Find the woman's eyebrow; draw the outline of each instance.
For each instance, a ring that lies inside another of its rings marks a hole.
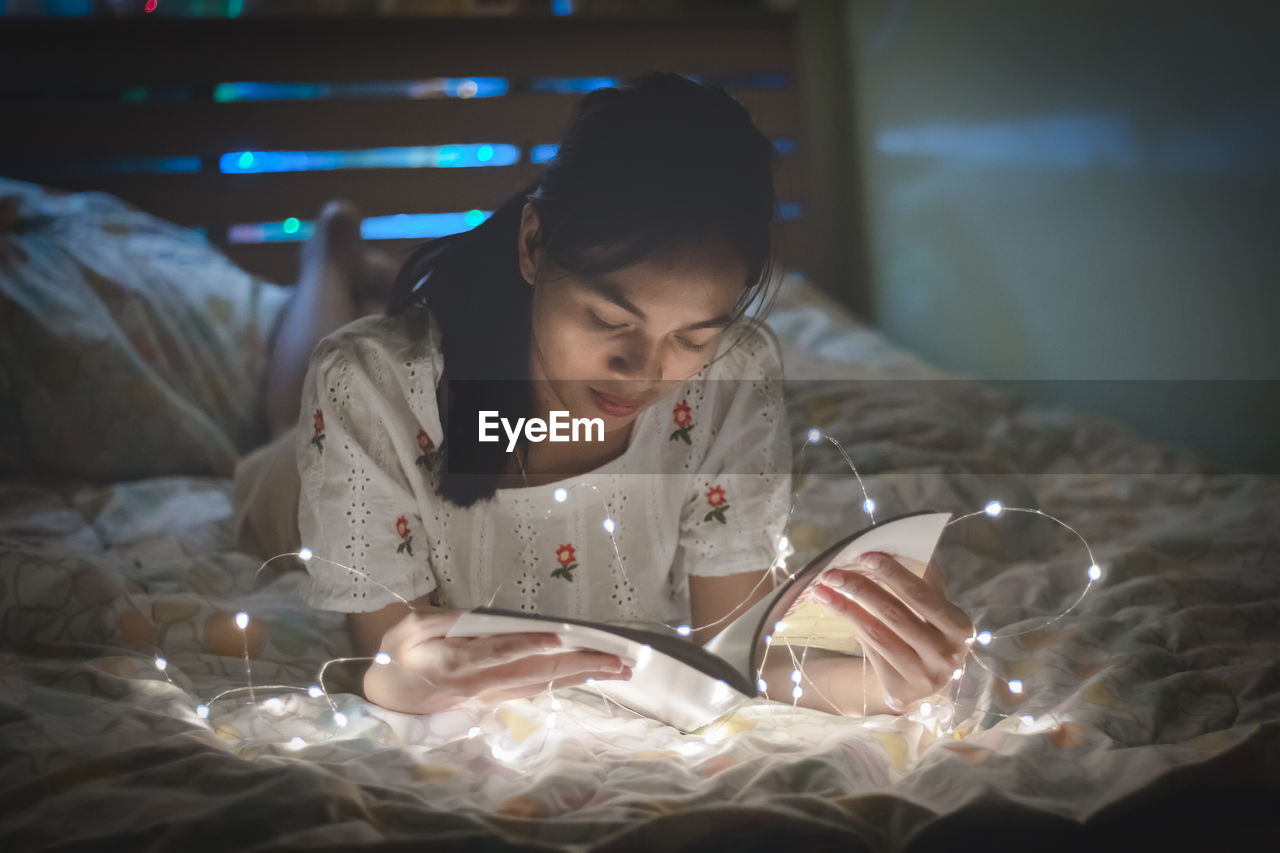
[[[642,320],[647,319],[643,311],[626,297],[623,292],[623,288],[614,281],[605,277],[587,278],[586,283],[595,293],[633,314]],[[727,314],[722,314],[713,318],[688,325],[684,330],[695,330],[707,328],[724,328],[732,322],[732,317]]]

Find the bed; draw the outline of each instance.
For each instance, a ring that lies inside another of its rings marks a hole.
[[[1050,512],[1086,537],[1104,575],[1079,605],[1056,622],[980,650],[945,732],[911,717],[840,718],[778,702],[753,701],[713,727],[688,736],[574,690],[470,713],[415,717],[387,712],[359,700],[339,664],[325,678],[335,704],[307,693],[324,661],[349,656],[340,615],[308,611],[295,599],[300,575],[231,549],[228,466],[253,438],[263,339],[286,289],[240,269],[199,236],[102,193],[71,193],[5,180],[0,194],[17,199],[21,227],[4,234],[0,275],[6,467],[27,469],[0,485],[0,847],[11,850],[435,846],[550,849],[769,847],[791,843],[850,849],[930,849],[963,841],[1044,849],[1104,841],[1249,839],[1269,825],[1280,754],[1280,579],[1275,562],[1280,509],[1275,478],[1218,472],[1205,458],[1074,411],[1039,408],[921,361],[843,311],[802,276],[789,270],[769,322],[784,342],[789,414],[798,454],[813,426],[841,439],[883,512],[979,510],[991,499]],[[1047,518],[977,517],[948,529],[937,552],[954,596],[981,627],[1038,627],[1079,596],[1085,565],[1078,542]],[[833,445],[809,448],[796,475],[795,562],[864,522],[861,491]],[[244,650],[217,627],[249,613]]]
[[[349,665],[326,670],[329,699],[311,694],[323,663],[350,655],[340,616],[302,608],[289,558],[267,565],[230,547],[230,474],[237,459],[264,438],[259,391],[267,336],[294,274],[297,242],[230,242],[233,225],[311,216],[326,197],[352,197],[372,216],[485,208],[522,180],[528,163],[483,170],[229,176],[208,168],[247,131],[279,148],[390,145],[400,111],[383,102],[320,101],[212,106],[166,100],[112,104],[52,98],[85,82],[72,63],[47,62],[47,53],[120,56],[95,78],[105,88],[158,76],[195,90],[222,80],[314,80],[342,36],[363,59],[341,70],[370,80],[473,73],[479,42],[492,74],[631,72],[652,64],[646,48],[662,35],[667,66],[736,75],[794,70],[786,29],[754,18],[731,29],[574,22],[594,35],[535,51],[513,26],[461,22],[446,34],[410,21],[318,24],[309,43],[289,21],[221,33],[246,48],[231,57],[183,27],[115,30],[112,40],[40,22],[0,29],[5,85],[45,87],[14,106],[0,152],[25,180],[0,180],[0,321],[0,759],[0,849],[593,849],[1017,849],[1273,847],[1280,778],[1280,486],[1274,476],[1226,473],[1188,449],[1154,442],[1113,421],[1027,403],[997,388],[939,369],[889,341],[803,272],[816,266],[804,213],[782,224],[785,278],[769,322],[783,343],[795,468],[794,565],[865,522],[862,491],[834,444],[805,445],[813,427],[840,440],[883,516],[925,509],[972,514],[993,500],[1054,515],[1087,539],[1102,575],[1076,607],[1089,565],[1070,530],[1030,513],[972,517],[948,529],[937,551],[953,596],[982,628],[1028,632],[978,650],[944,728],[916,716],[849,719],[756,700],[709,729],[689,735],[624,713],[589,692],[564,692],[485,711],[417,718],[379,710],[356,697]],[[424,100],[411,127],[421,145],[474,141],[519,128],[522,148],[552,140],[572,96],[524,91],[510,109]],[[794,90],[762,88],[742,94],[768,134],[800,141],[778,176],[782,199],[805,202],[804,139]],[[90,131],[102,157],[196,156],[193,174],[57,172]],[[409,44],[435,39],[416,66],[377,45],[392,31]],[[34,83],[16,73],[37,61],[49,72]],[[130,128],[104,123],[129,112]]]

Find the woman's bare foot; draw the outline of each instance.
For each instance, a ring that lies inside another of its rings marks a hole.
[[[299,282],[275,329],[269,347],[265,387],[268,427],[272,438],[291,427],[297,419],[302,387],[311,353],[324,336],[361,316],[381,312],[398,267],[390,254],[364,244],[360,234],[362,214],[350,201],[328,201],[318,216],[314,232],[301,249]]]

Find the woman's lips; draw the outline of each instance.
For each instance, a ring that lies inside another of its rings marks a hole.
[[[624,417],[633,413],[640,408],[640,402],[606,395],[593,388],[587,388],[594,402],[600,410],[613,417]]]

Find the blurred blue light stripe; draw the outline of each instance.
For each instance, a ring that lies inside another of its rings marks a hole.
[[[31,161],[0,161],[0,174],[14,174],[72,176],[100,174],[193,174],[201,172],[201,159],[198,155],[144,158],[76,158],[61,160]]]
[[[531,79],[528,84],[529,91],[567,94],[578,93],[586,93],[601,88],[618,86],[621,82],[618,78],[604,77],[545,77]]]
[[[294,100],[346,98],[390,97],[417,98],[444,97],[465,99],[503,96],[509,91],[509,82],[503,77],[472,77],[468,78],[432,78],[420,80],[378,81],[329,83],[224,82],[215,86],[213,98],[215,102]]]
[[[361,224],[361,236],[365,239],[424,239],[445,236],[469,230],[487,219],[493,212],[472,209],[468,211],[418,214],[397,214],[365,218]],[[245,244],[273,242],[296,242],[306,240],[314,233],[314,221],[290,219],[273,222],[238,224],[229,227],[227,233],[228,244]]]
[[[364,168],[456,168],[506,166],[520,161],[520,149],[513,144],[476,144],[385,148],[345,151],[251,151],[229,152],[220,156],[219,169],[224,174],[242,174],[311,171]]]

